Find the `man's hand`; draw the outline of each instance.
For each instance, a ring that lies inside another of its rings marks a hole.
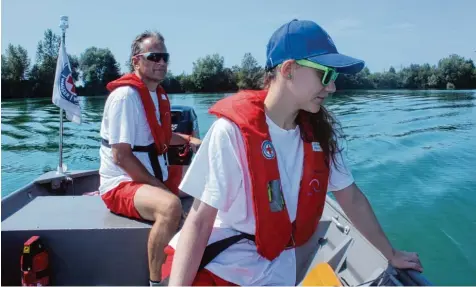
[[[396,250],[393,257],[389,260],[389,263],[394,267],[400,269],[413,269],[420,272],[423,272],[423,268],[417,253]]]
[[[192,136],[179,133],[172,133],[172,136],[170,144],[173,145],[188,145],[191,147],[192,151],[196,153],[200,146],[202,141],[200,139],[193,137]]]
[[[200,139],[194,137],[190,137],[190,141],[189,144],[193,152],[196,153],[198,150],[202,142]]]

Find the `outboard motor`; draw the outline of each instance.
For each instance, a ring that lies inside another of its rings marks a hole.
[[[170,182],[172,186],[178,186],[180,183],[192,160],[193,153],[189,146],[185,145],[170,145],[167,153],[168,169],[168,182]],[[176,105],[171,105],[171,113],[172,131],[178,133],[189,135],[196,138],[199,138],[198,118],[193,108],[188,106]]]

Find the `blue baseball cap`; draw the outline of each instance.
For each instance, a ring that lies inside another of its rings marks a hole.
[[[335,68],[340,73],[349,74],[353,74],[357,73],[363,69],[365,65],[364,61],[338,53],[337,49],[333,41],[326,31],[313,21],[295,19],[282,26],[274,32],[267,46],[267,57],[265,69],[269,70],[287,60],[292,59],[297,60],[302,59],[306,59],[324,66]]]

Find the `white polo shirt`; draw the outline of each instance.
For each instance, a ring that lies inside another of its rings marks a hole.
[[[109,95],[106,101],[104,109],[100,132],[101,137],[108,140],[110,145],[118,143],[129,143],[133,149],[134,146],[146,146],[152,144],[154,140],[148,124],[143,105],[139,93],[133,88],[128,86],[124,86],[116,89]],[[114,164],[111,149],[101,145],[100,152],[100,185],[99,190],[101,194],[108,192],[120,183],[124,181],[132,181],[132,178],[123,170],[118,166]],[[155,175],[147,153],[143,152],[132,152],[152,175]],[[160,125],[159,102],[157,98],[156,92],[149,91],[155,106],[157,119]],[[165,161],[163,156],[159,156],[159,161],[163,176],[164,182],[168,177],[168,172]]]
[[[208,244],[227,237],[237,234],[236,230],[250,234],[255,234],[255,220],[251,195],[251,185],[243,138],[238,127],[227,119],[220,118],[212,125],[202,143],[201,147],[186,174],[180,186],[183,191],[213,207],[217,208],[218,212]],[[242,240],[228,248],[207,265],[206,269],[226,280],[242,286],[275,285],[295,286],[296,270],[295,249],[284,250],[274,261],[269,261],[258,254],[254,243],[246,240]],[[303,144],[298,126],[295,130],[284,130],[279,127],[267,117],[267,121],[272,142],[276,151],[283,192],[291,221],[295,221],[300,183],[303,167]],[[342,189],[352,184],[354,180],[342,157],[338,156],[339,169],[331,165],[328,190],[333,191]],[[181,233],[177,233],[169,244],[175,249]]]

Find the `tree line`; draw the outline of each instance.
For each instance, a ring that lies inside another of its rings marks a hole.
[[[454,54],[440,60],[436,65],[424,64],[412,64],[397,71],[394,67],[390,67],[388,71],[371,73],[367,67],[357,74],[353,75],[340,75],[335,84],[339,90],[352,89],[476,89],[476,67],[472,60]],[[1,64],[2,98],[51,97],[61,37],[49,29],[45,31],[43,39],[37,43],[36,61],[32,66],[27,51],[22,46],[9,44],[4,54],[1,55]],[[195,93],[232,92],[241,89],[261,89],[264,70],[250,53],[246,53],[240,65],[225,68],[223,56],[217,54],[207,55],[196,60],[193,64],[192,74],[173,75],[170,71],[162,84],[168,93]],[[106,84],[110,81],[121,77],[120,66],[111,51],[107,48],[88,47],[80,56],[68,55],[78,93],[80,96],[107,95]],[[125,65],[131,69],[129,60]],[[78,85],[79,79],[84,84]]]

